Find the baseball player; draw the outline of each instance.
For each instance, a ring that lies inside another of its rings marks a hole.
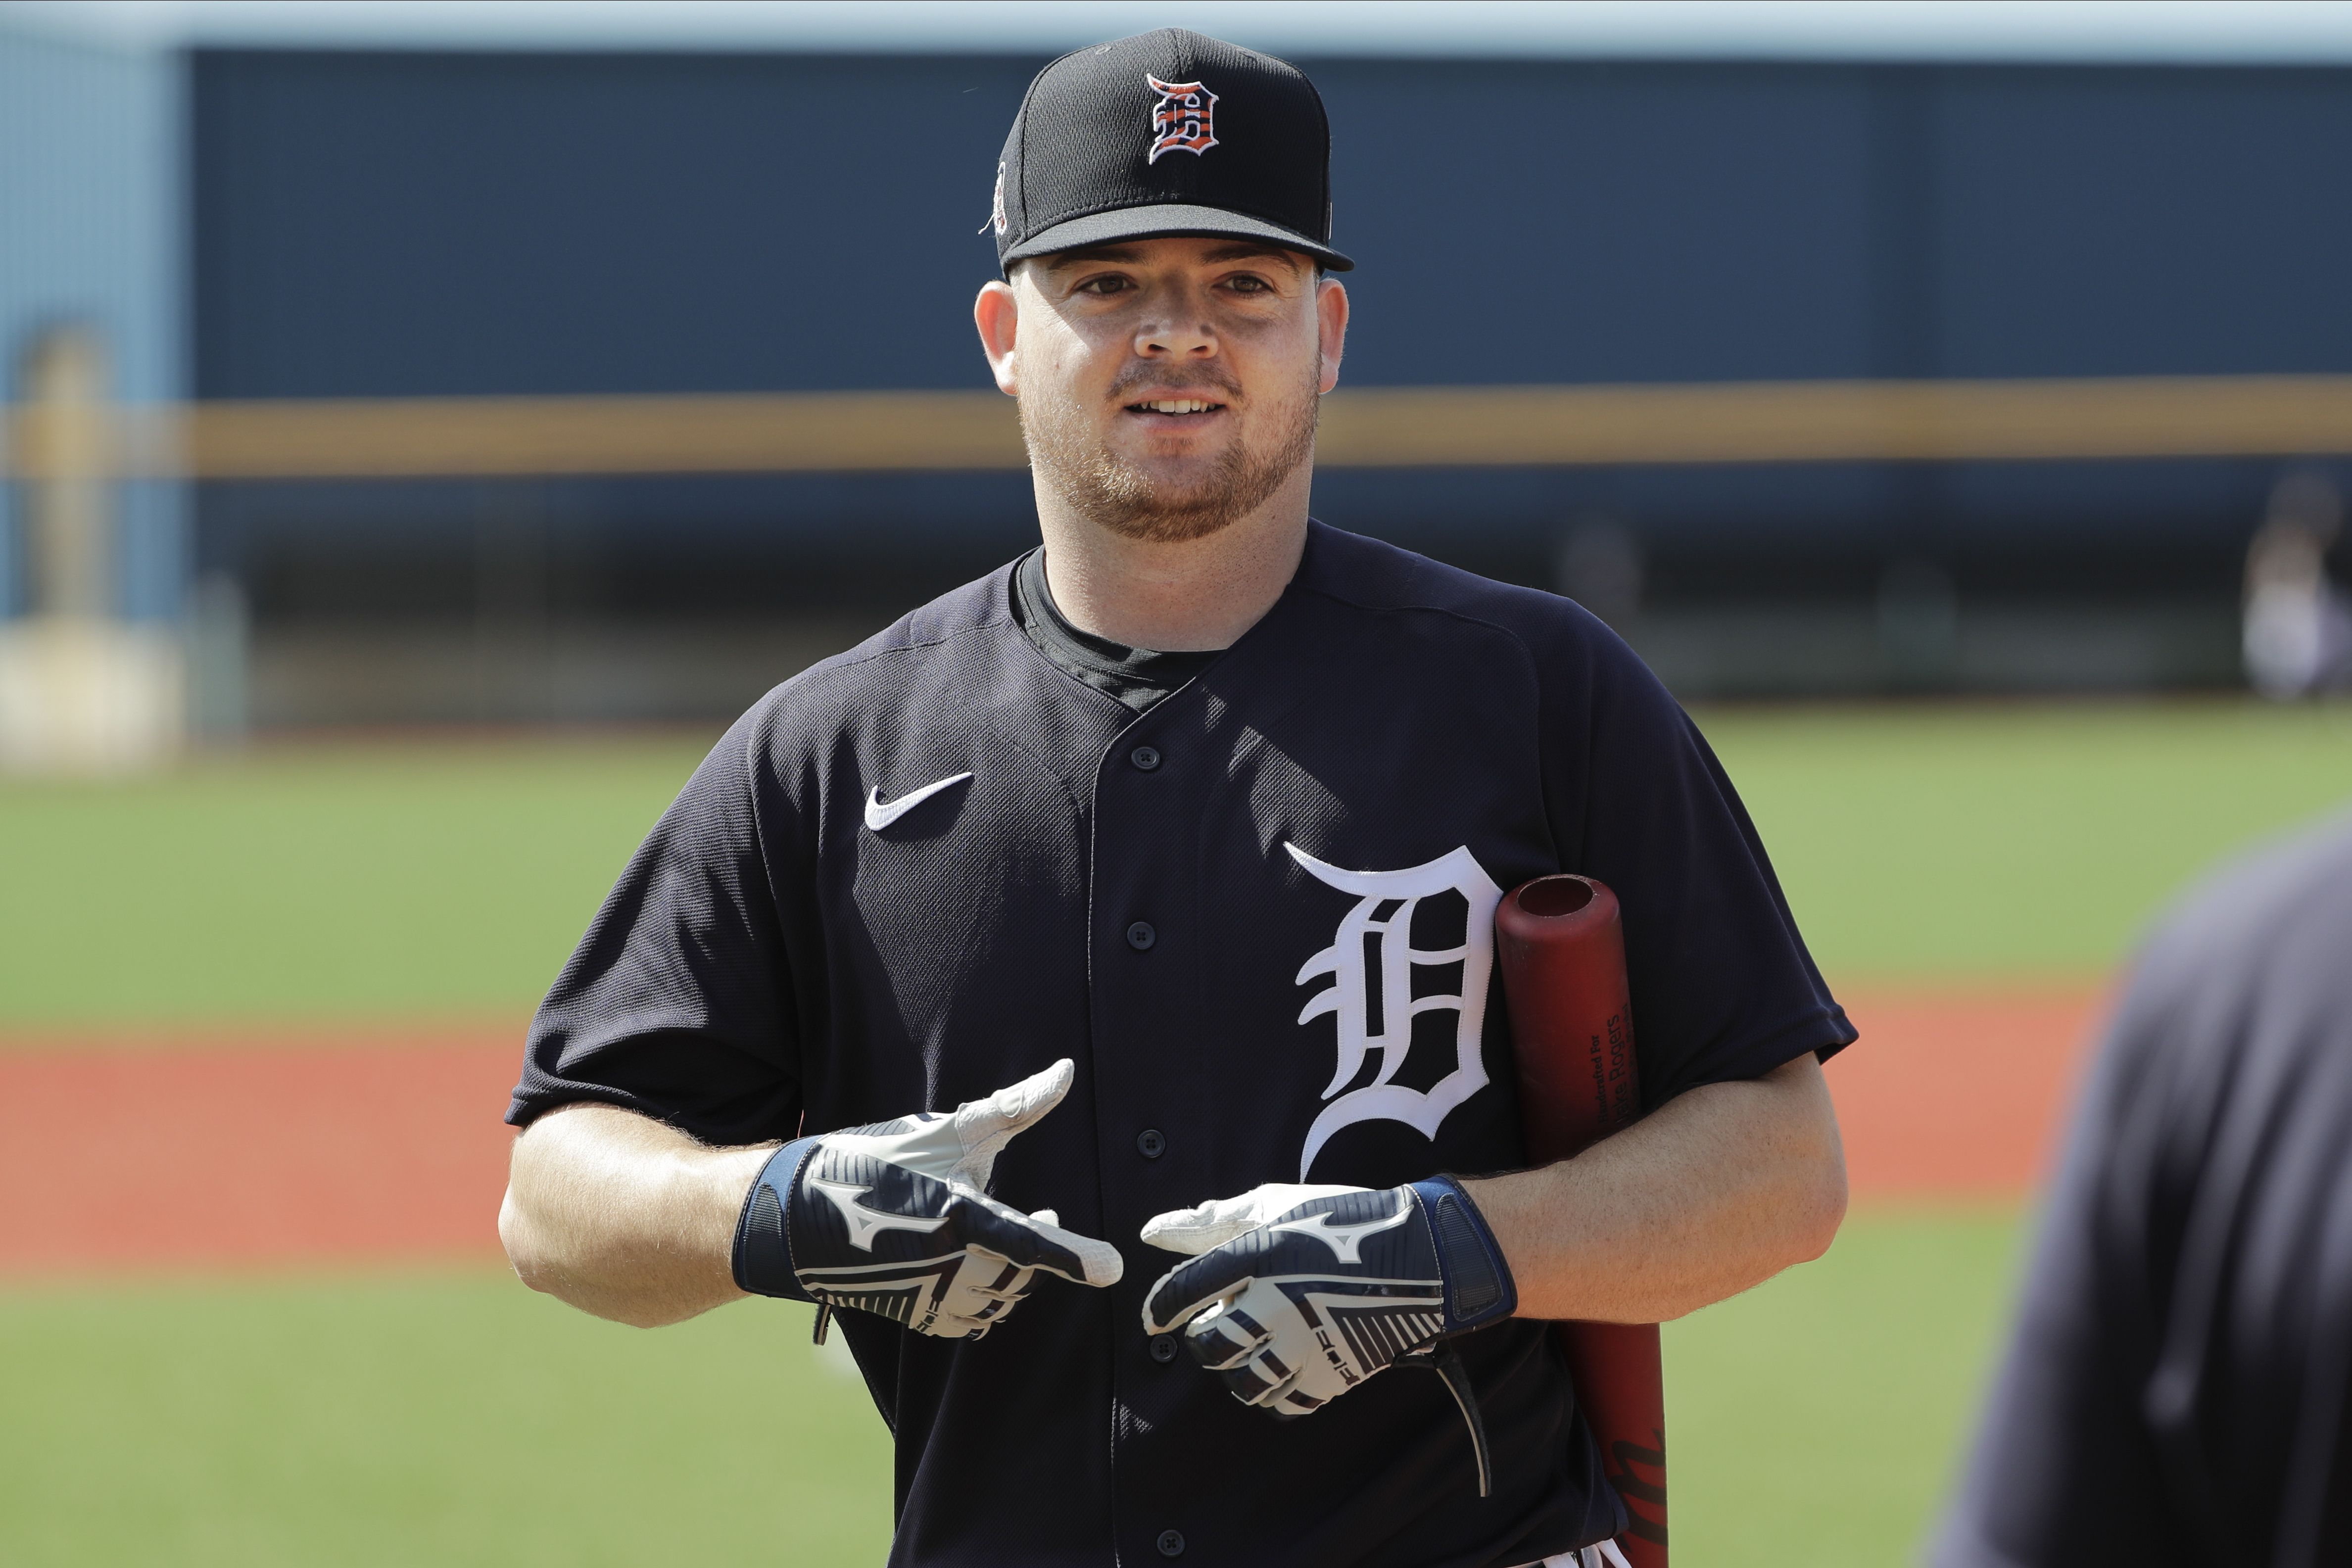
[[[991,221],[1003,276],[981,289],[975,321],[998,386],[1020,402],[1044,545],[771,692],[723,737],[629,864],[538,1015],[509,1119],[521,1126],[501,1231],[522,1278],[596,1314],[652,1326],[752,1293],[810,1301],[847,1339],[897,1445],[895,1564],[1132,1564],[1169,1558],[1302,1568],[1490,1568],[1603,1558],[1622,1521],[1545,1320],[1675,1318],[1823,1250],[1843,1213],[1843,1166],[1817,1060],[1855,1038],[1806,954],[1749,821],[1696,729],[1602,624],[1561,598],[1487,581],[1309,519],[1317,399],[1337,382],[1349,308],[1331,240],[1325,111],[1295,68],[1175,29],[1075,52],[1034,78],[1003,149]],[[1648,1116],[1571,1162],[1524,1170],[1491,921],[1505,889],[1561,869],[1601,877],[1621,894]],[[1465,235],[1458,287],[1545,296],[1540,273]]]

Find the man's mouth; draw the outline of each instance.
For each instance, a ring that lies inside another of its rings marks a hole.
[[[1125,404],[1126,411],[1132,413],[1154,413],[1167,415],[1200,415],[1222,411],[1227,406],[1221,402],[1201,398],[1164,397],[1144,400]]]

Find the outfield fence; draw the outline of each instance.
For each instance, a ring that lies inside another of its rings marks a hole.
[[[1318,464],[1340,468],[2295,456],[2352,454],[2352,376],[2245,376],[1370,388],[1337,391],[1324,401]],[[205,481],[561,475],[760,474],[1019,469],[1027,464],[1013,401],[987,390],[696,395],[222,401],[115,408],[87,401],[7,409],[0,476],[36,480],[65,472]]]

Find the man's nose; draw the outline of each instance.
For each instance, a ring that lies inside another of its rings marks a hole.
[[[1199,312],[1178,305],[1162,314],[1159,319],[1145,323],[1139,331],[1134,345],[1138,356],[1152,359],[1165,358],[1182,360],[1212,358],[1217,353],[1216,336]]]

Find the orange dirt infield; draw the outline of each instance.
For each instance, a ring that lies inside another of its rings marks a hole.
[[[495,1224],[511,1134],[499,1120],[519,1066],[520,1027],[452,1030],[440,1025],[416,1043],[380,1027],[247,1044],[221,1035],[166,1041],[18,1041],[0,1053],[0,1271],[15,1275],[498,1257]],[[2016,1200],[2041,1176],[2100,1004],[2100,991],[2082,988],[2023,992],[1857,992],[1848,1002],[1864,1040],[1830,1064],[1856,1198]]]
[[[89,1043],[0,1051],[0,1269],[14,1273],[157,1267],[224,1267],[497,1255],[496,1219],[511,1134],[499,1123],[520,1065],[520,1028],[452,1032],[443,1026],[425,1043],[401,1044],[373,1030],[360,1039],[271,1037],[268,1045],[234,1046],[216,1038],[170,1045]]]
[[[2107,1000],[2104,986],[2022,990],[1845,991],[1841,994],[1863,1039],[1832,1061],[1825,1071],[1839,1113],[1853,1197],[1859,1200],[1933,1198],[2016,1200],[2036,1186],[2047,1171]]]

